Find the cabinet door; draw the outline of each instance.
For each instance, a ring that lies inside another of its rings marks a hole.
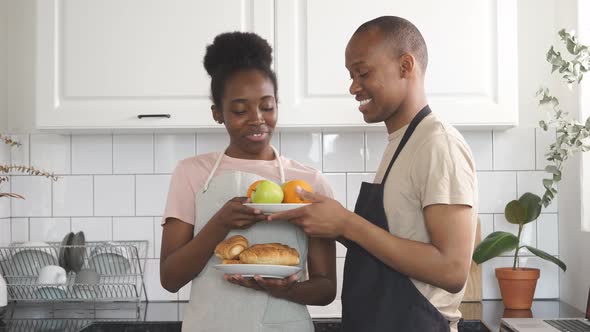
[[[295,0],[276,2],[277,41],[276,58],[277,73],[280,81],[280,124],[287,127],[310,126],[353,126],[364,125],[362,115],[358,110],[358,104],[348,92],[350,82],[349,75],[344,66],[344,52],[349,39],[358,26],[364,22],[382,15],[394,15],[406,18],[413,22],[423,33],[429,52],[429,62],[426,77],[426,88],[429,102],[435,112],[451,123],[461,127],[502,127],[516,125],[518,120],[516,22],[516,1],[487,1],[454,0],[441,2],[434,0],[398,1],[368,0],[362,2],[347,0]]]
[[[272,42],[274,35],[273,0],[240,1],[230,0],[207,1],[179,0],[37,0],[37,87],[36,126],[41,129],[113,129],[144,128],[151,129],[216,127],[210,113],[209,86],[210,80],[203,67],[202,62],[206,47],[218,33],[238,30],[256,32]],[[139,120],[138,115],[169,115],[170,117],[145,117]]]

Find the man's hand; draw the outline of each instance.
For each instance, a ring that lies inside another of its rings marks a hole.
[[[301,227],[306,234],[313,237],[330,238],[336,238],[344,235],[346,228],[346,222],[349,217],[351,212],[342,206],[338,201],[316,193],[312,193],[298,189],[300,197],[313,203],[300,208],[275,213],[269,216],[268,220],[286,220]]]

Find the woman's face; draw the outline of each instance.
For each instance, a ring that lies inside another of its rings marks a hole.
[[[259,70],[247,70],[238,72],[226,81],[221,103],[221,111],[214,106],[213,115],[215,119],[224,123],[230,138],[230,146],[227,153],[233,157],[245,159],[258,159],[268,156],[272,136],[277,120],[277,107],[272,80]]]

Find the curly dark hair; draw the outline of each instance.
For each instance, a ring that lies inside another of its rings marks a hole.
[[[206,53],[203,61],[205,69],[211,77],[211,97],[212,101],[216,106],[220,107],[224,91],[225,82],[238,72],[246,70],[258,70],[267,76],[273,82],[275,97],[276,99],[278,87],[276,75],[270,66],[272,62],[272,48],[266,40],[254,33],[237,31],[233,32],[223,33],[216,36],[212,44],[208,45],[206,49]]]

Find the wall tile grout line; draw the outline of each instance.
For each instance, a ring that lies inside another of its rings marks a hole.
[[[534,166],[535,164],[534,168],[538,170],[539,166],[537,163],[537,157],[538,153],[537,148],[537,128],[535,128],[534,131],[534,157],[535,155]]]
[[[69,163],[70,165],[69,170],[70,174],[73,174],[73,139],[73,135],[70,135],[69,146],[70,144],[70,159]]]
[[[495,169],[495,162],[494,143],[494,132],[492,129],[491,134],[491,150],[492,160],[491,171],[494,171]]]
[[[115,135],[113,134],[110,135],[111,141],[111,174],[115,174],[115,169],[114,165],[115,161],[114,154],[114,139]]]

